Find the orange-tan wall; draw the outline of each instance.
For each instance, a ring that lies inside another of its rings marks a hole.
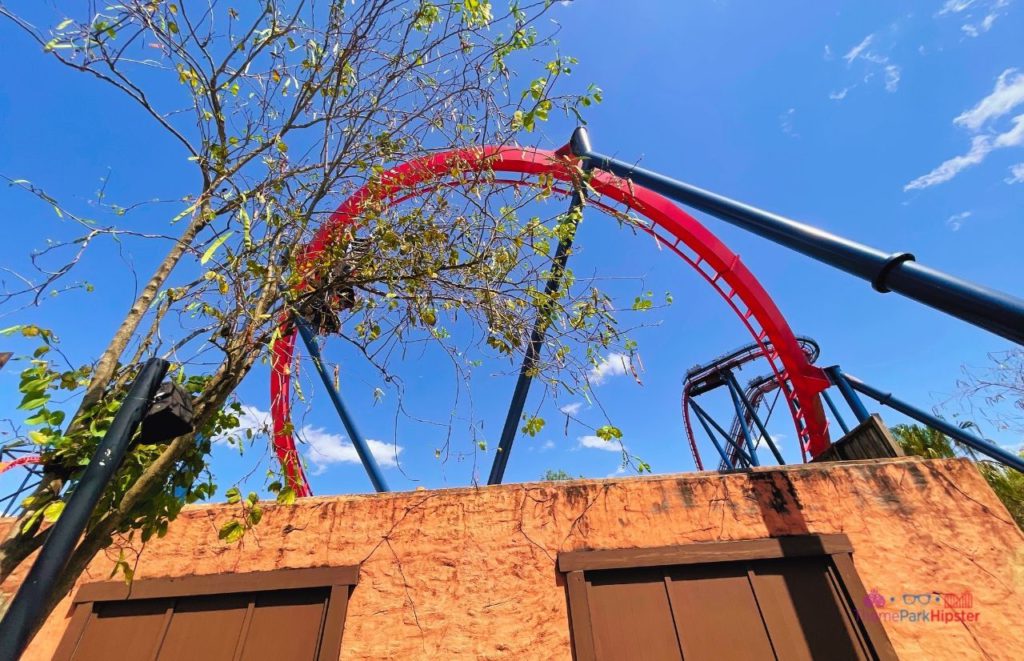
[[[854,562],[866,587],[887,594],[972,591],[979,620],[973,623],[886,623],[886,628],[899,656],[909,659],[1021,658],[1024,633],[1024,537],[975,469],[966,461],[901,459],[873,462],[799,466],[726,475],[707,473],[637,478],[525,484],[377,495],[310,498],[291,506],[269,506],[259,527],[234,546],[217,540],[218,527],[230,514],[229,506],[188,507],[164,539],[149,542],[138,563],[137,578],[149,578],[361,563],[361,575],[350,601],[343,642],[344,659],[571,659],[566,594],[554,562],[559,551],[646,547],[812,533],[847,533],[855,548]],[[49,659],[66,626],[67,601],[46,623],[25,659]],[[94,561],[82,582],[108,579],[113,559],[102,556]],[[18,581],[17,575],[2,588],[10,593]]]

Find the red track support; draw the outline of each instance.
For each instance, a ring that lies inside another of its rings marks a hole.
[[[758,281],[734,253],[696,219],[659,194],[596,169],[589,183],[595,192],[624,206],[651,221],[642,228],[692,266],[724,299],[763,350],[768,339],[774,350],[764,352],[788,403],[805,455],[815,456],[829,446],[827,423],[818,394],[829,385],[822,371],[810,364],[780,311]],[[490,173],[516,173],[528,176],[548,175],[563,183],[578,180],[580,173],[575,163],[559,153],[521,147],[486,147],[449,151],[408,162],[385,173],[378,182],[365,186],[343,202],[306,247],[299,266],[313,274],[316,260],[326,247],[340,238],[344,229],[357,223],[363,208],[371,204],[391,204],[439,187],[489,183]],[[271,401],[275,450],[296,495],[310,495],[290,428],[290,382],[296,330],[284,319],[272,353]],[[483,175],[466,182],[461,176],[479,173]],[[605,204],[589,202],[593,206],[608,208]],[[540,185],[524,179],[523,185]]]

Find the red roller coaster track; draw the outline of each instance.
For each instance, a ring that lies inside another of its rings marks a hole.
[[[723,298],[761,348],[785,396],[799,437],[803,454],[814,457],[829,446],[828,427],[819,395],[829,384],[823,372],[809,363],[790,327],[763,287],[737,256],[696,219],[659,194],[608,173],[595,169],[589,186],[602,197],[620,204],[648,220],[640,227],[696,270]],[[408,162],[385,173],[378,182],[364,187],[342,203],[304,249],[300,267],[312,272],[319,255],[334,242],[342,239],[343,229],[356,223],[367,205],[394,204],[441,187],[489,183],[510,183],[539,186],[540,182],[526,178],[544,176],[570,184],[580,175],[575,162],[557,152],[517,147],[487,147],[444,152]],[[273,445],[291,487],[300,496],[311,494],[292,435],[290,421],[290,385],[296,330],[289,319],[283,319],[272,353],[271,408],[274,431]],[[467,173],[514,173],[524,176],[519,181],[467,178]],[[588,206],[611,210],[599,199]],[[556,192],[567,194],[570,190],[555,188]]]

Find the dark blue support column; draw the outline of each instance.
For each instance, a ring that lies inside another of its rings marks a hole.
[[[377,492],[390,492],[383,474],[364,439],[358,431],[353,420],[323,365],[321,355],[314,336],[308,325],[303,319],[296,317],[294,321],[312,360],[315,368],[327,390],[333,404],[368,475],[373,486]]]
[[[734,469],[734,466],[712,430],[705,419],[703,411],[696,407],[691,400],[691,406],[694,406],[694,410],[699,421],[711,440],[720,455],[722,460],[726,467],[730,470]]]
[[[838,366],[831,366],[824,370],[833,384],[837,386],[846,401],[853,412],[855,417],[859,423],[866,421],[870,416],[861,399],[852,388],[844,374]]]
[[[770,449],[779,465],[783,465],[786,463],[779,450],[775,444],[753,406],[735,378],[734,374],[730,371],[726,371],[726,376],[737,393],[744,406],[749,412],[763,439]]]
[[[586,130],[581,127],[574,132],[568,147],[571,154],[582,159],[586,164],[628,179],[686,205],[708,213],[724,221],[870,282],[878,292],[894,291],[1020,344],[1024,344],[1024,300],[1002,292],[963,280],[917,263],[912,254],[905,252],[887,253],[779,215],[743,203],[593,151]]]
[[[753,465],[750,457],[740,444],[733,440],[729,434],[709,415],[696,402],[691,399],[689,404],[697,414],[705,423],[710,424],[713,428],[719,432],[729,446],[735,450],[740,458],[746,461],[748,467]]]
[[[745,413],[743,405],[736,393],[738,386],[730,373],[726,371],[726,385],[733,403],[739,425],[749,452],[752,466],[760,466],[759,459],[756,454],[756,449],[752,439],[750,431],[745,419]]]
[[[532,380],[532,374],[536,367],[546,331],[546,315],[549,309],[540,309],[524,357],[487,483],[490,485],[501,484]],[[545,288],[545,295],[549,297],[554,296],[559,287],[571,249],[576,228],[573,226],[573,234],[559,242],[553,262],[551,273]],[[583,205],[583,194],[578,190],[574,192],[570,206],[570,213]]]
[[[1024,473],[1024,459],[959,427],[928,413],[871,386],[852,376],[844,375],[845,379],[851,388],[864,394],[880,403],[908,416],[960,442],[978,452],[996,461],[1011,467]]]
[[[822,390],[821,395],[826,403],[843,432],[845,434],[849,433],[849,429],[834,402],[826,390]]]

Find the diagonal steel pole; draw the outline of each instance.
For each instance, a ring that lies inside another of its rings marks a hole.
[[[575,129],[569,143],[557,153],[579,157],[584,165],[600,169],[629,180],[672,199],[869,282],[875,290],[882,293],[893,291],[1024,346],[1024,299],[953,276],[918,263],[910,252],[888,253],[777,214],[769,212],[594,151],[585,128]]]
[[[776,445],[767,431],[765,425],[757,414],[756,410],[731,371],[726,371],[726,377],[730,382],[732,387],[735,391],[757,427],[763,439],[773,454],[780,466],[786,463]],[[779,387],[783,387],[780,383]]]
[[[488,480],[488,485],[501,484],[522,413],[545,336],[547,309],[540,309],[524,357]],[[553,262],[551,273],[545,288],[545,294],[549,299],[557,292],[569,257],[578,223],[573,225],[570,235],[559,242]],[[584,199],[581,189],[577,188],[573,195],[569,210],[569,214],[582,207]]]
[[[748,467],[754,465],[747,453],[743,448],[742,445],[733,440],[729,434],[701,407],[696,402],[691,400],[690,404],[701,419],[703,423],[708,423],[716,429],[725,440],[729,447],[736,450],[737,456],[745,461]]]
[[[752,466],[759,466],[760,462],[756,454],[756,450],[749,427],[745,419],[745,412],[742,404],[736,393],[738,386],[733,378],[728,378],[732,375],[727,372],[726,381],[726,386],[729,392],[737,416],[737,420],[751,459]]]
[[[382,473],[365,440],[356,428],[355,423],[323,365],[321,355],[314,336],[307,323],[300,317],[296,316],[295,323],[311,357],[315,368],[327,390],[333,404],[367,473],[374,488],[377,492],[386,492],[390,490]]]

